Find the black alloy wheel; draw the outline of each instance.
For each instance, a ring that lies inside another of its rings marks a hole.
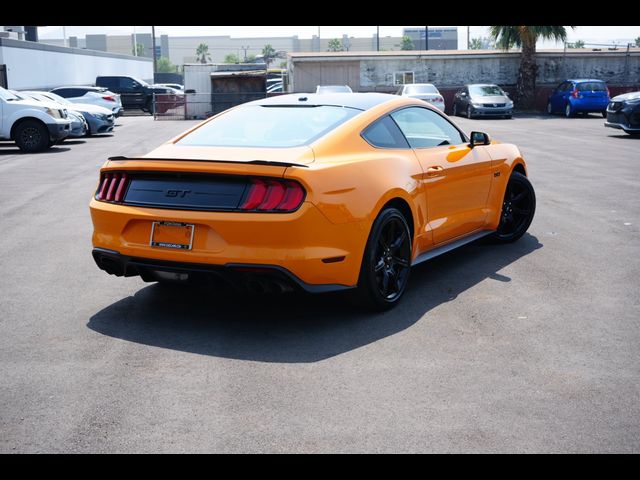
[[[27,120],[23,122],[16,128],[15,135],[15,142],[21,151],[30,153],[45,150],[51,146],[51,142],[49,137],[49,133],[44,125],[36,121]]]
[[[377,310],[386,310],[397,305],[405,290],[408,281],[411,265],[411,235],[406,219],[400,211],[394,208],[385,208],[374,223],[365,251],[361,268],[360,280],[357,292],[362,303],[369,308]]]
[[[499,225],[494,237],[502,242],[509,243],[517,240],[524,235],[531,223],[535,212],[536,202],[535,192],[527,177],[515,171],[511,176],[508,182],[503,202]]]

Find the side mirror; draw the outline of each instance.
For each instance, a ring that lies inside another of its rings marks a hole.
[[[489,135],[483,132],[473,131],[470,136],[470,142],[469,147],[473,148],[477,145],[489,145],[491,142]]]
[[[183,92],[186,94],[195,94],[196,92],[196,90],[194,89],[188,89]]]
[[[460,96],[465,97],[467,96],[466,92],[462,92],[461,91]]]

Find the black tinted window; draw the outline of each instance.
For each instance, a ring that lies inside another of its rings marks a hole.
[[[111,88],[117,88],[118,84],[117,78],[109,77],[99,77],[96,85]]]
[[[392,118],[387,116],[372,124],[363,131],[362,136],[372,145],[376,147],[387,148],[409,148],[407,141]]]
[[[606,85],[605,83],[601,82],[585,82],[577,85],[577,90],[580,91],[605,91],[607,90]]]
[[[407,139],[412,148],[423,148],[447,145],[456,145],[464,143],[464,139],[459,131],[447,120],[436,112],[425,108],[415,107],[410,107],[395,112],[390,115],[396,122]]]
[[[134,80],[128,77],[121,77],[119,80],[119,85],[121,89],[132,90],[138,84]]]
[[[57,89],[51,90],[55,93],[60,96],[64,98],[67,98],[72,97],[71,92],[72,89],[66,88],[61,88]]]

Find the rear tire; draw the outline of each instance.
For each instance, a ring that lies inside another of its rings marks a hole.
[[[358,287],[355,293],[357,302],[364,308],[379,311],[387,310],[396,306],[403,295],[408,281],[411,265],[411,234],[406,220],[402,213],[396,208],[385,208],[374,221],[364,253],[360,273]]]
[[[16,127],[14,138],[16,144],[20,150],[26,153],[30,153],[39,152],[45,150],[51,146],[51,143],[48,130],[42,123],[34,120],[25,120]]]
[[[565,117],[570,118],[574,116],[575,114],[575,113],[570,103],[567,103],[565,107]]]
[[[529,227],[535,214],[536,200],[534,189],[527,177],[515,171],[511,176],[507,185],[501,211],[500,222],[497,230],[494,235],[495,239],[503,243],[510,243],[515,241],[522,237]]]

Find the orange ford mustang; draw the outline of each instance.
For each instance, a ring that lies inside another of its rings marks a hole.
[[[384,309],[396,305],[405,291],[411,266],[488,234],[503,242],[515,241],[525,233],[535,213],[535,193],[527,177],[525,162],[516,146],[491,141],[485,133],[472,132],[470,139],[448,117],[420,100],[377,93],[320,95],[295,93],[240,105],[207,120],[140,158],[111,157],[101,169],[99,185],[90,205],[93,226],[93,256],[99,268],[118,276],[141,276],[143,280],[166,282],[223,279],[235,286],[264,291],[285,291],[297,288],[317,292],[355,288],[356,295],[373,308]]]

